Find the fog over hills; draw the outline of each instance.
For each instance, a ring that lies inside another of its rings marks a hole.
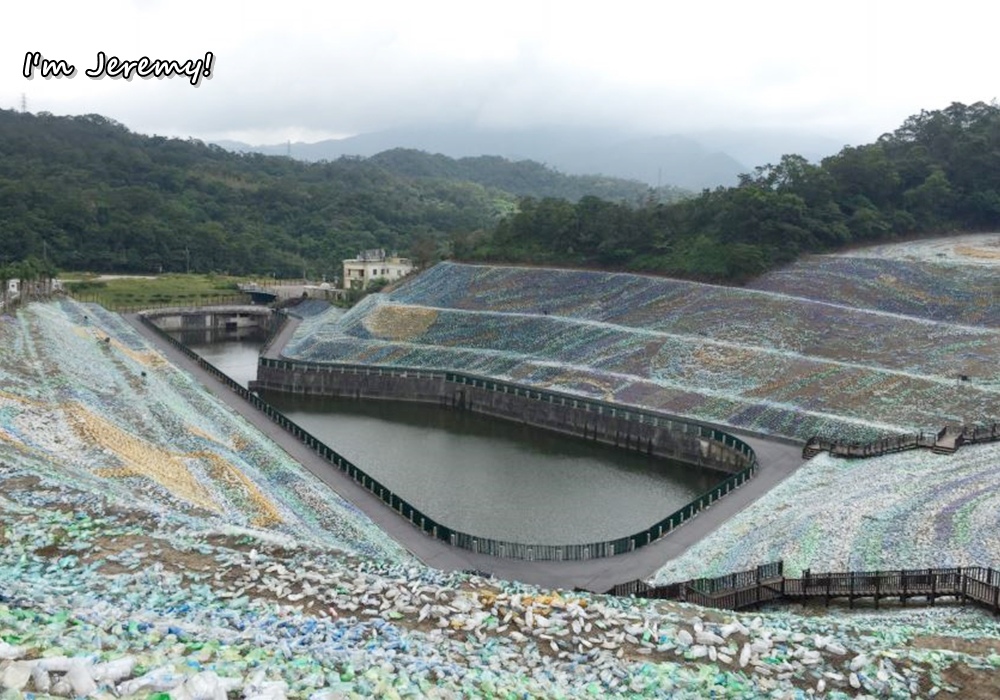
[[[739,174],[769,162],[776,163],[784,153],[798,153],[813,161],[834,154],[845,144],[831,138],[813,134],[757,129],[702,132],[695,135],[654,135],[616,130],[576,127],[543,127],[515,130],[493,130],[464,126],[451,127],[405,128],[361,134],[347,138],[308,143],[253,145],[235,141],[217,141],[218,145],[233,151],[253,151],[271,155],[287,155],[306,161],[333,160],[345,155],[368,157],[393,148],[412,148],[455,158],[484,155],[496,155],[512,159],[538,161],[568,174],[597,174],[639,180],[654,186],[669,185],[695,190],[736,184]]]

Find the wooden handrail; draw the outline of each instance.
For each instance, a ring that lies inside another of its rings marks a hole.
[[[869,458],[912,449],[923,448],[931,449],[937,452],[952,453],[963,445],[1000,441],[1000,422],[989,425],[970,425],[962,426],[955,432],[950,432],[948,425],[929,438],[923,433],[907,435],[896,435],[886,436],[865,444],[839,442],[818,436],[810,437],[803,448],[803,458],[808,460],[823,450],[835,457],[854,458]],[[949,434],[954,435],[953,441],[948,445]]]
[[[972,602],[1000,616],[1000,572],[981,567],[929,569],[907,569],[887,571],[853,571],[814,573],[806,569],[799,578],[783,576],[783,562],[779,561],[749,570],[727,574],[714,578],[704,578],[658,586],[651,586],[640,580],[618,584],[605,593],[616,596],[679,600],[711,607],[737,610],[754,607],[767,603],[823,599],[828,606],[832,599],[847,598],[852,608],[855,600],[867,598],[873,599],[877,608],[880,600],[898,598],[903,605],[915,599],[925,601],[917,604],[934,605],[937,598],[952,597],[963,602]]]

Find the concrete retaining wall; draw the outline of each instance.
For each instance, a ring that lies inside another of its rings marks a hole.
[[[341,367],[334,365],[310,365],[280,362],[259,364],[257,382],[251,382],[250,388],[308,395],[368,399],[415,401],[484,414],[615,446],[619,448],[677,460],[730,473],[739,472],[747,466],[748,458],[737,450],[709,437],[713,430],[689,422],[664,416],[656,424],[638,420],[637,410],[626,411],[631,417],[595,412],[593,404],[580,397],[565,396],[567,405],[529,397],[540,393],[526,390],[527,396],[448,381],[444,372],[391,370],[374,367]]]
[[[161,329],[167,331],[212,329],[221,330],[233,330],[252,327],[271,329],[273,311],[267,308],[234,306],[230,307],[181,308],[170,308],[144,312],[141,314],[153,321]]]

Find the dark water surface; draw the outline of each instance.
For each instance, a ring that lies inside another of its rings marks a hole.
[[[448,526],[475,535],[525,543],[574,544],[613,539],[643,530],[714,486],[724,476],[689,465],[657,459],[510,422],[423,404],[347,399],[321,399],[268,392],[265,398],[290,418],[431,517]],[[191,348],[242,384],[254,377],[261,336],[207,342],[203,336],[183,338]]]

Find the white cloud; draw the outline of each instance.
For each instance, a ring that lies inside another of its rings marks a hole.
[[[104,114],[140,131],[211,138],[239,134],[268,135],[272,140],[351,133],[419,122],[475,121],[483,125],[610,124],[660,130],[757,125],[835,131],[870,140],[917,111],[995,98],[992,5],[962,0],[935,7],[885,0],[808,3],[787,1],[674,3],[616,2],[597,7],[565,2],[391,2],[346,3],[254,0],[244,3],[112,0],[95,7],[77,2],[19,3],[6,9],[8,34],[0,50],[0,107],[15,107],[25,92],[31,111]],[[216,55],[215,76],[195,89],[182,78],[167,80],[89,80],[81,72],[94,64],[97,51],[128,58],[196,59],[211,51]],[[81,71],[74,79],[25,81],[20,72],[27,50],[70,61]]]

